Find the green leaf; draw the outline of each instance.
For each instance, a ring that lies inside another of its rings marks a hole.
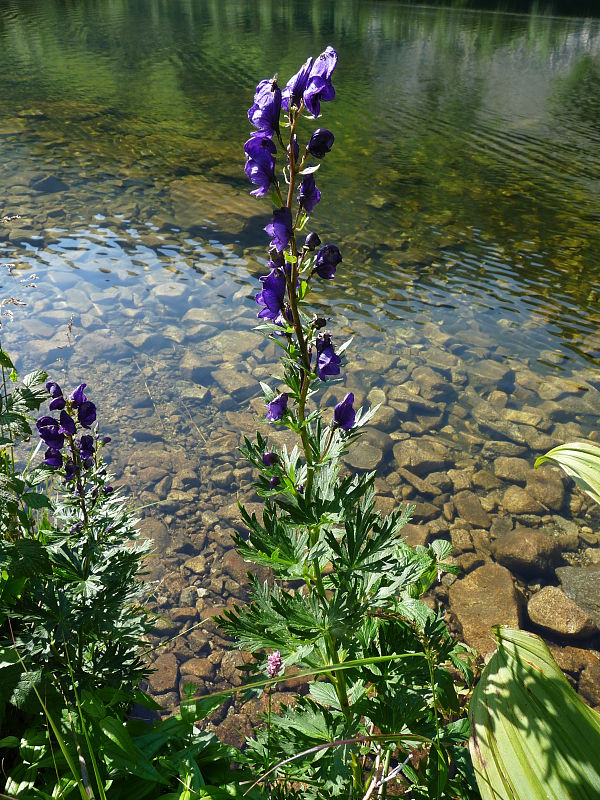
[[[0,740],[0,748],[14,748],[19,747],[20,743],[20,739],[15,736],[7,736]]]
[[[52,503],[46,495],[35,492],[26,492],[22,497],[23,502],[32,509],[52,508]]]
[[[574,442],[561,445],[552,449],[535,461],[535,468],[546,462],[553,463],[563,469],[575,482],[585,492],[596,502],[600,504],[600,447],[590,443]]]
[[[120,721],[112,717],[107,717],[99,722],[100,727],[106,738],[102,745],[107,755],[132,774],[147,780],[164,783],[164,780],[142,751],[135,745],[126,728]]]
[[[203,719],[223,704],[226,698],[222,696],[217,696],[213,695],[202,698],[191,698],[182,700],[180,707],[181,716],[184,721],[189,722],[195,722]]]
[[[499,647],[485,668],[471,700],[469,712],[472,732],[470,747],[476,778],[483,800],[597,800],[600,796],[600,715],[585,704],[568,683],[544,642],[533,634],[501,626],[494,629]]]
[[[0,366],[5,367],[11,369],[15,368],[13,363],[9,355],[4,351],[0,349]]]

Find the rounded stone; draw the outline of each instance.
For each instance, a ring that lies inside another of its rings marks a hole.
[[[559,587],[546,586],[530,598],[527,608],[528,615],[532,623],[545,630],[556,635],[576,639],[590,638],[598,631],[592,618],[562,591]]]
[[[494,555],[497,561],[513,571],[525,576],[545,575],[554,577],[554,571],[561,561],[561,543],[560,538],[555,538],[538,530],[519,527],[513,531],[499,538],[496,542],[494,548]]]

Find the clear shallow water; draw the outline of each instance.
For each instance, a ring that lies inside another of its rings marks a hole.
[[[114,440],[113,464],[139,502],[159,503],[149,511],[167,525],[153,530],[161,553],[159,603],[191,608],[197,597],[180,593],[191,586],[201,589],[197,608],[237,595],[236,565],[222,566],[236,514],[234,493],[247,498],[250,475],[237,454],[241,434],[256,424],[255,386],[275,365],[275,350],[251,332],[257,310],[252,300],[263,267],[269,206],[248,196],[241,145],[250,132],[246,114],[257,81],[278,69],[284,83],[306,57],[332,43],[339,52],[335,103],[324,105],[323,124],[335,131],[336,143],[318,176],[323,198],[313,220],[323,239],[339,242],[345,258],[339,277],[316,301],[333,305],[332,326],[338,337],[355,334],[346,387],[389,405],[389,416],[373,432],[361,464],[378,464],[383,496],[427,500],[397,484],[393,449],[405,436],[438,438],[448,446],[452,466],[470,472],[492,468],[498,455],[518,455],[530,460],[557,442],[595,434],[598,410],[600,223],[600,20],[456,11],[378,2],[261,2],[184,0],[97,3],[40,0],[1,4],[0,30],[0,296],[24,299],[1,333],[23,372],[41,365],[61,382],[88,382]],[[473,483],[491,516],[534,525],[584,520],[582,504],[521,516],[503,506],[503,486],[491,492]],[[418,368],[429,366],[448,384],[436,390]],[[338,386],[324,398],[329,405],[344,392]]]

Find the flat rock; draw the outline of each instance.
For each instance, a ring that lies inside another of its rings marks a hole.
[[[509,481],[512,483],[518,483],[525,484],[531,471],[531,464],[525,459],[516,457],[500,456],[494,460],[493,468],[495,476],[503,480]]]
[[[480,528],[489,529],[492,520],[482,506],[478,496],[470,491],[461,491],[453,498],[458,516],[476,528]]]
[[[356,469],[367,470],[371,470],[376,469],[383,459],[383,452],[381,448],[364,440],[360,440],[351,446],[349,451],[344,458],[345,462]]]
[[[511,570],[525,576],[545,575],[553,577],[555,568],[561,563],[561,546],[560,539],[546,534],[538,530],[522,527],[518,527],[513,531],[499,538],[495,543],[493,550],[494,555],[497,561]]]
[[[236,400],[243,400],[247,399],[258,391],[258,383],[252,376],[247,373],[239,371],[239,369],[228,369],[225,368],[212,371],[212,376],[222,390],[231,396]]]
[[[590,615],[598,627],[600,627],[600,563],[587,566],[570,566],[560,567],[555,571],[564,592],[582,609]]]
[[[545,510],[543,506],[531,495],[526,490],[516,486],[511,486],[505,491],[502,501],[502,505],[505,511],[511,514],[543,514]]]
[[[431,472],[441,470],[451,466],[452,462],[448,449],[442,444],[422,439],[408,439],[395,445],[393,449],[394,458],[398,467],[407,469],[421,476],[426,475]]]
[[[555,511],[560,511],[564,505],[565,497],[565,490],[562,475],[557,468],[547,467],[537,470],[532,470],[527,478],[525,491],[534,498],[546,508]]]
[[[509,390],[513,388],[515,373],[511,368],[500,362],[489,359],[483,359],[475,363],[469,365],[470,381],[474,386],[504,390]]]
[[[597,632],[597,628],[591,617],[583,610],[558,587],[552,586],[547,586],[531,597],[528,603],[527,610],[531,622],[549,632],[557,635],[575,639],[582,639],[591,637]]]
[[[160,694],[174,690],[177,684],[178,676],[178,663],[174,653],[166,653],[159,656],[153,664],[154,671],[150,674],[149,683],[151,693]]]
[[[465,642],[479,651],[482,656],[492,655],[496,648],[495,641],[492,632],[492,626],[499,624],[520,628],[521,618],[521,598],[515,588],[511,574],[507,569],[497,564],[485,564],[471,572],[463,578],[454,582],[449,590],[450,608],[460,625]]]

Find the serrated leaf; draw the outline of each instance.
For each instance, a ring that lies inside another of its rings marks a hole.
[[[52,504],[48,497],[44,494],[33,492],[26,492],[22,497],[23,502],[32,509],[52,508]]]

